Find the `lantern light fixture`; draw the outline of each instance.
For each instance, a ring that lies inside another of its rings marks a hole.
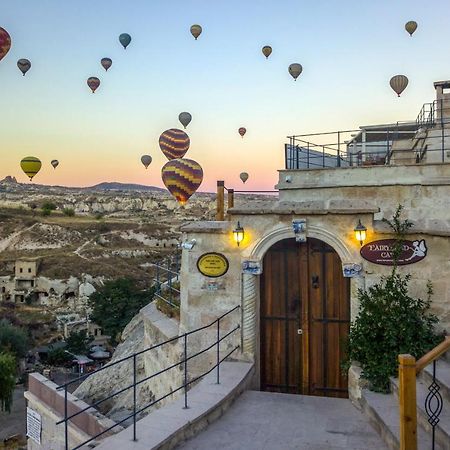
[[[359,218],[358,223],[354,229],[356,239],[360,244],[362,246],[364,241],[366,240],[366,234],[367,228],[362,224],[360,219]]]
[[[243,241],[245,233],[244,228],[241,226],[239,221],[238,220],[237,226],[233,231],[233,235],[234,239],[238,246],[239,246],[242,241]]]

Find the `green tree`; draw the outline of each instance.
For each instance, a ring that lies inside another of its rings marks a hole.
[[[13,398],[13,393],[15,388],[16,368],[16,360],[13,354],[2,352],[0,354],[0,410],[10,412],[12,404]]]
[[[101,327],[104,333],[110,336],[115,343],[119,334],[139,310],[153,300],[154,292],[154,288],[143,290],[138,288],[134,280],[127,278],[120,278],[106,283],[89,297],[89,305],[92,309],[90,319]]]
[[[6,319],[2,319],[0,322],[0,352],[7,352],[18,358],[24,357],[26,355],[28,344],[28,338],[26,332],[22,329],[13,325]]]
[[[89,351],[89,346],[91,342],[92,342],[94,338],[88,334],[86,330],[82,330],[78,331],[73,331],[69,336],[66,341],[67,345],[67,350],[75,354],[79,354],[86,355]]]
[[[58,348],[49,351],[47,357],[47,363],[51,365],[56,365],[54,366],[62,365],[71,360],[72,360],[73,356],[68,353],[62,348]]]

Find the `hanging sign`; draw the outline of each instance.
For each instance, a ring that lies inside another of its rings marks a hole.
[[[397,241],[394,239],[386,239],[384,240],[379,240],[368,243],[361,248],[360,253],[363,258],[373,263],[381,265],[394,266],[393,253],[394,247]],[[427,248],[425,240],[416,240],[414,241],[406,240],[403,241],[402,252],[399,257],[397,263],[399,265],[406,265],[418,262],[425,258],[427,254]]]
[[[222,276],[227,272],[229,267],[229,263],[227,259],[224,255],[213,252],[209,252],[211,253],[206,253],[200,256],[197,262],[197,267],[200,272],[204,275],[208,277],[216,278]]]
[[[41,415],[36,412],[27,406],[27,415],[26,420],[27,436],[33,440],[40,445],[41,443],[41,436],[42,426]]]

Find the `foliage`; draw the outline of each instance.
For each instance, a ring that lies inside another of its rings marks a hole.
[[[66,351],[62,348],[57,348],[49,351],[47,357],[47,363],[51,365],[55,365],[56,366],[65,364],[73,358],[70,354],[66,353]]]
[[[64,208],[62,211],[65,216],[71,217],[75,216],[75,210],[72,208]]]
[[[22,329],[11,324],[8,320],[2,319],[0,322],[0,352],[7,352],[13,354],[13,356],[20,358],[25,356],[27,351],[28,342],[28,338],[26,332]]]
[[[48,216],[52,214],[50,213],[55,210],[57,208],[55,204],[51,202],[44,202],[41,208],[43,217],[44,216]]]
[[[382,278],[380,282],[374,285],[367,290],[359,290],[358,295],[360,306],[359,312],[350,329],[347,358],[343,365],[347,370],[353,360],[359,362],[363,371],[362,375],[369,383],[372,390],[380,392],[389,392],[389,378],[397,374],[398,363],[397,359],[399,354],[407,353],[419,358],[437,344],[440,339],[434,332],[434,326],[438,321],[437,317],[429,312],[431,303],[432,289],[431,281],[427,283],[427,299],[413,298],[408,294],[408,286],[411,276],[397,273],[397,263],[402,251],[402,247],[406,233],[414,225],[409,220],[401,220],[402,205],[397,208],[392,220],[384,220],[392,229],[396,237],[393,253],[394,266],[390,275]]]
[[[140,309],[152,301],[154,294],[154,288],[142,290],[137,287],[134,280],[127,278],[120,278],[112,281],[108,281],[100,288],[89,297],[89,305],[92,309],[90,319],[102,328],[104,333],[112,337],[112,341],[117,341],[117,336]]]
[[[0,410],[10,412],[12,404],[13,398],[13,393],[15,388],[16,366],[16,361],[15,357],[11,353],[1,352],[0,355]]]
[[[79,354],[86,355],[89,351],[89,346],[91,342],[95,339],[87,333],[87,330],[81,330],[79,331],[73,331],[69,336],[66,341],[67,345],[67,349],[71,352],[78,355]]]

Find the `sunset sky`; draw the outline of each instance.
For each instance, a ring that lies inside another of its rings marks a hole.
[[[228,187],[243,188],[238,174],[245,170],[251,175],[245,189],[272,189],[284,164],[283,148],[287,135],[356,128],[361,125],[415,119],[423,103],[434,100],[433,81],[450,79],[450,62],[448,53],[450,5],[449,0],[349,0],[283,1],[229,0],[221,2],[209,0],[122,0],[72,1],[50,0],[1,0],[0,24],[12,37],[13,47],[0,64],[0,179],[8,175],[16,176],[21,183],[27,181],[18,164],[24,156],[38,156],[44,166],[35,179],[35,183],[77,186],[89,186],[105,180],[163,186],[159,170],[167,160],[158,147],[158,137],[166,128],[181,127],[178,121],[179,112],[189,111],[194,117],[187,130],[192,146],[186,156],[199,162],[206,173],[200,191],[213,191],[217,179],[224,179]],[[397,74],[406,74],[411,84],[399,100],[390,88],[388,79]],[[304,72],[295,83],[286,69],[294,62],[302,63]],[[23,78],[16,65],[18,58],[30,58],[33,67]],[[93,96],[86,84],[88,76],[98,76],[103,83]],[[420,26],[412,38],[403,30],[407,20],[416,20]],[[203,33],[196,42],[188,31],[193,23],[202,24]],[[126,51],[119,44],[118,35],[125,32],[134,38]],[[154,159],[148,170],[140,164],[140,155],[149,153]],[[113,67],[106,73],[99,64],[102,57],[112,57]],[[268,61],[262,56],[261,47],[267,44],[274,48]],[[237,132],[242,125],[249,131],[243,140]],[[61,165],[54,171],[50,164],[51,159],[58,159]]]

